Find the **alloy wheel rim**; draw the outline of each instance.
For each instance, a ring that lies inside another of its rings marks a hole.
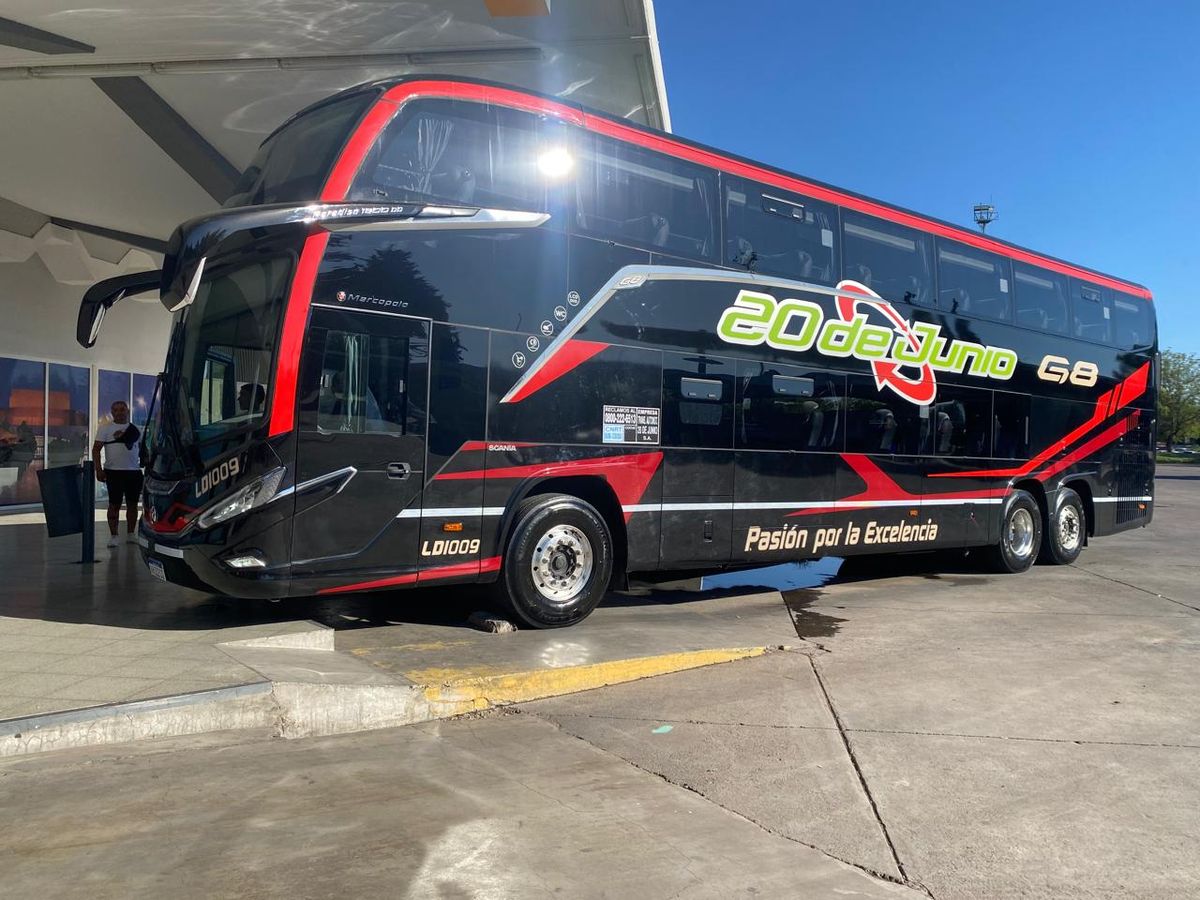
[[[1029,556],[1033,548],[1035,530],[1033,516],[1026,508],[1020,508],[1015,510],[1010,519],[1007,532],[1007,542],[1012,553],[1017,557],[1022,559]]]
[[[1061,508],[1058,515],[1058,529],[1061,547],[1068,552],[1073,551],[1079,546],[1081,538],[1081,523],[1077,509],[1069,504],[1064,504]]]
[[[566,604],[577,598],[587,586],[594,568],[594,554],[591,543],[582,530],[570,525],[560,524],[548,529],[536,542],[531,563],[531,574],[534,585],[543,598],[557,605]]]

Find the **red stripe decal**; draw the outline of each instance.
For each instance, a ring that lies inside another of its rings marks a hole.
[[[296,391],[301,353],[307,320],[318,269],[329,239],[329,232],[318,232],[307,237],[299,258],[288,296],[279,349],[276,355],[274,385],[268,436],[273,437],[293,430],[295,419]]]
[[[358,591],[384,587],[404,585],[416,583],[419,573],[407,573],[401,575],[393,576],[370,581],[354,583],[346,585],[319,589],[317,594],[334,594]]]
[[[501,401],[509,403],[519,402],[546,386],[606,349],[609,345],[605,343],[571,339],[543,359],[542,364],[515,393]]]
[[[1035,471],[1115,413],[1140,397],[1145,391],[1148,383],[1150,366],[1148,361],[1126,379],[1098,398],[1089,420],[1081,425],[1021,466],[1015,468],[931,474],[933,478],[964,477],[1021,477]]]
[[[319,589],[317,594],[335,594],[410,584],[438,579],[472,575],[482,572],[498,571],[502,558],[497,556],[480,560],[429,568],[416,572],[387,577],[379,579],[340,586]]]
[[[327,179],[319,198],[323,202],[336,202],[343,201],[368,152],[383,129],[396,113],[398,105],[381,99],[370,108],[344,146]]]
[[[843,458],[864,482],[864,490],[836,502],[868,503],[904,500],[919,508],[922,500],[969,500],[1002,497],[1007,493],[1007,488],[1001,488],[928,494],[914,494],[904,489],[885,473],[868,457],[862,454],[842,454]],[[845,511],[845,507],[831,506],[811,508],[788,513],[787,517],[807,516],[836,511]]]
[[[586,117],[580,110],[553,100],[530,95],[520,91],[497,86],[430,80],[404,83],[389,89],[382,99],[398,104],[419,96],[430,96],[497,104],[526,111],[551,115],[581,127],[586,127]]]
[[[1141,411],[1134,411],[1131,415],[1113,425],[1036,475],[1039,481],[1044,481],[1095,451],[1114,442],[1136,426]]]
[[[627,455],[545,463],[436,474],[433,480],[519,479],[565,475],[594,475],[606,478],[622,506],[633,505],[640,501],[663,458],[661,451]],[[626,522],[632,513],[625,513]]]

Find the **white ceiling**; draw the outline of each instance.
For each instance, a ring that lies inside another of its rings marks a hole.
[[[138,76],[237,170],[246,166],[259,142],[284,119],[307,104],[361,81],[412,73],[462,74],[527,86],[660,127],[669,127],[649,0],[520,0],[527,6],[548,3],[549,15],[516,17],[492,16],[488,7],[502,10],[518,0],[447,0],[435,3],[388,0],[128,0],[100,5],[70,0],[5,0],[2,18],[95,47],[95,52],[46,53],[0,45],[0,197],[47,215],[164,240],[177,223],[216,207],[216,200],[92,82],[94,77]]]

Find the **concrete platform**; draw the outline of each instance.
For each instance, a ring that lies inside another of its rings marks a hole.
[[[0,756],[108,742],[240,728],[263,729],[285,737],[336,734],[426,721],[515,702],[564,694],[758,655],[795,638],[790,618],[779,592],[643,590],[612,597],[590,620],[570,630],[492,635],[466,626],[469,614],[485,602],[477,589],[417,591],[273,603],[218,598],[155,581],[145,571],[133,546],[98,550],[95,566],[77,564],[78,538],[46,539],[41,525],[25,516],[0,517],[0,564],[14,573],[0,602]]]

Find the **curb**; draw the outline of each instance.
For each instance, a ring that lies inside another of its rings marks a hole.
[[[763,655],[768,651],[768,647],[750,647],[699,650],[617,660],[552,669],[541,669],[515,673],[454,677],[454,670],[424,670],[404,673],[406,677],[419,684],[425,684],[424,693],[429,703],[448,711],[438,717],[567,694]]]
[[[263,681],[225,688],[32,716],[0,721],[0,758],[79,747],[238,729],[261,728],[275,724],[278,714],[269,682]]]
[[[357,732],[414,724],[526,701],[563,695],[767,654],[767,646],[686,651],[558,668],[509,673],[484,674],[467,669],[439,669],[405,673],[415,683],[401,684],[352,659],[340,660],[352,668],[331,676],[327,668],[310,681],[283,677],[224,688],[0,721],[0,759],[53,750],[234,730],[269,729],[274,736],[297,738]],[[330,653],[268,643],[259,653]],[[355,674],[356,662],[364,671]]]

